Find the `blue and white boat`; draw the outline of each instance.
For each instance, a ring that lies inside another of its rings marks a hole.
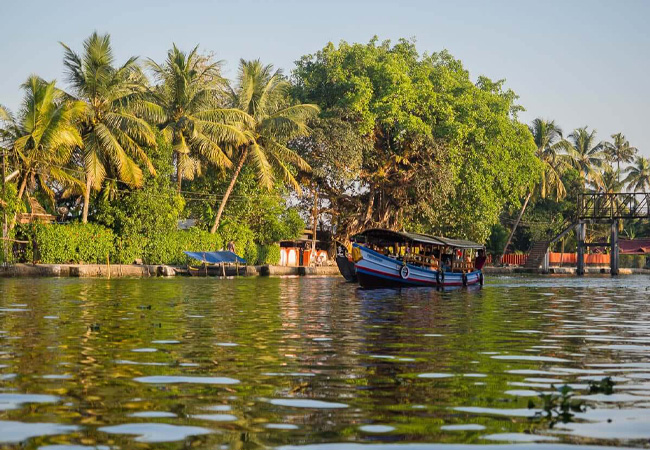
[[[357,281],[363,288],[396,287],[410,287],[425,286],[441,288],[483,285],[482,267],[485,262],[484,246],[470,241],[445,238],[416,233],[401,232],[384,229],[369,229],[356,236],[352,245],[351,259],[354,263]]]

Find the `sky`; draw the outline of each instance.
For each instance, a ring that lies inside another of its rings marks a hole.
[[[506,80],[506,85],[519,95],[519,103],[527,110],[518,117],[527,124],[537,117],[556,120],[567,136],[574,128],[586,126],[597,130],[599,139],[609,139],[611,134],[621,132],[646,156],[650,156],[650,0],[547,0],[542,2],[530,0],[331,0],[318,2],[309,0],[229,1],[189,0],[114,0],[110,1],[66,0],[0,0],[3,37],[0,41],[0,103],[15,111],[21,102],[20,84],[32,73],[65,84],[60,41],[80,52],[85,38],[93,32],[110,33],[117,61],[122,62],[132,55],[163,61],[172,43],[187,50],[198,44],[224,62],[224,75],[234,77],[239,59],[259,58],[289,73],[300,56],[317,52],[329,42],[368,42],[375,34],[380,39],[414,38],[421,53],[446,49],[463,62],[474,80],[480,75]]]

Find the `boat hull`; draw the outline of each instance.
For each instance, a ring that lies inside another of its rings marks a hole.
[[[361,258],[355,264],[357,278],[362,288],[409,287],[419,287],[426,286],[431,287],[446,288],[481,285],[484,277],[479,269],[465,274],[461,273],[441,272],[405,263],[383,255],[358,244],[353,245],[360,250]]]
[[[346,247],[342,243],[337,243],[337,248],[336,261],[339,271],[344,278],[349,282],[357,282],[357,278],[355,266],[349,255]]]

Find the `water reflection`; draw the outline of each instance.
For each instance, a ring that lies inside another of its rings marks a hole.
[[[511,448],[563,448],[564,444],[643,446],[650,438],[650,316],[648,282],[644,277],[578,279],[499,277],[480,290],[446,292],[424,289],[362,291],[335,278],[119,280],[0,280],[0,444],[13,448],[78,449],[95,448],[166,448],[255,449],[288,446],[305,449],[435,449],[455,443]],[[535,418],[543,407],[537,397],[567,383],[588,409],[575,415],[573,422],[553,426]],[[589,392],[590,384],[611,376],[615,384],[612,394]]]

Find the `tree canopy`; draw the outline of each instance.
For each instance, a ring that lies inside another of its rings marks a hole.
[[[301,58],[293,75],[296,95],[300,101],[320,105],[323,119],[333,119],[349,125],[364,143],[352,139],[343,153],[359,163],[347,184],[326,182],[324,187],[340,234],[348,235],[368,226],[417,229],[482,240],[486,239],[506,202],[517,203],[523,192],[540,176],[540,163],[535,157],[535,146],[527,127],[517,121],[516,94],[504,87],[504,81],[494,81],[482,76],[474,83],[461,63],[446,52],[419,55],[413,42],[401,40],[395,45],[374,39],[367,44],[329,44],[318,52]],[[314,148],[341,150],[345,143],[331,141],[329,133],[322,133],[321,137],[302,144],[304,154],[315,153]]]

